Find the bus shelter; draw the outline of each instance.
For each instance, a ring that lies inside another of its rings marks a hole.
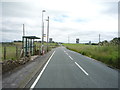
[[[22,37],[23,41],[23,45],[21,46],[23,46],[23,50],[24,56],[33,55],[34,55],[34,51],[35,47],[34,40],[37,39],[41,39],[39,37],[33,36],[24,36]]]

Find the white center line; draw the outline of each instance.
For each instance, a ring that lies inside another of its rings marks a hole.
[[[70,56],[68,57],[72,60],[74,59]]]
[[[74,63],[87,75],[90,75],[76,62]]]
[[[34,88],[40,78],[47,66],[53,56],[55,52],[55,50],[45,65],[40,73],[35,81],[30,88],[32,88],[30,89]]]
[[[64,51],[69,57],[72,61],[74,59],[65,51]]]
[[[69,54],[67,53],[66,53],[67,55]]]

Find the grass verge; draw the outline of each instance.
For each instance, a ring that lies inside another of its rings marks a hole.
[[[118,60],[120,60],[120,56],[118,54],[118,46],[117,45],[115,46],[112,45],[106,46],[90,45],[76,44],[63,44],[66,48],[74,51],[79,53],[83,55],[85,55],[89,57],[93,58],[102,62],[108,65],[113,67],[118,68],[120,69],[118,66]]]

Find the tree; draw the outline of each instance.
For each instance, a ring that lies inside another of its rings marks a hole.
[[[109,42],[113,45],[120,45],[120,37],[116,38],[118,37],[114,38],[112,38],[114,39]]]

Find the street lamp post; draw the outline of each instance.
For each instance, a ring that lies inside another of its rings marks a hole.
[[[49,15],[48,18],[46,21],[48,21],[47,30],[47,53],[48,51],[48,46],[49,34]]]
[[[25,25],[23,23],[23,31],[22,42],[22,48],[24,54],[24,38],[23,38],[25,35]]]
[[[42,42],[41,51],[42,56],[44,53],[43,54],[44,50],[44,24],[43,13],[47,11],[43,10],[42,11],[42,40],[41,44]]]

